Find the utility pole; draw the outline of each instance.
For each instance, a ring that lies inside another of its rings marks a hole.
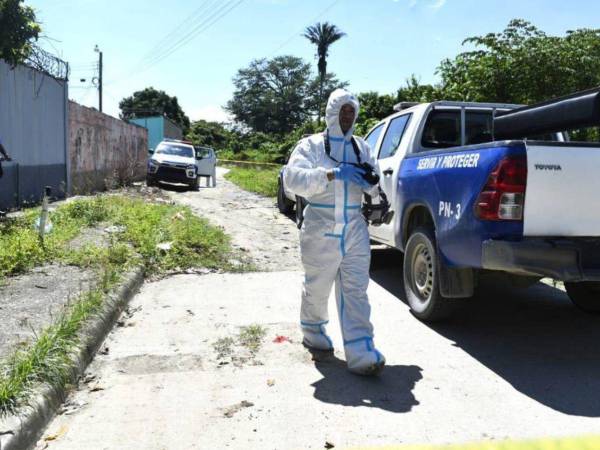
[[[103,53],[96,44],[94,51],[99,53],[99,57],[98,68],[99,71],[98,80],[99,106],[99,111],[102,112],[103,108]]]

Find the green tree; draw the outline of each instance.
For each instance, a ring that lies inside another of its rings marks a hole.
[[[316,110],[318,94],[310,65],[300,58],[292,56],[280,56],[270,60],[262,59],[252,61],[248,67],[239,70],[233,80],[235,90],[232,99],[227,103],[226,108],[235,118],[236,122],[240,122],[255,132],[286,134],[295,129],[311,118],[312,112]],[[347,84],[338,81],[334,74],[328,74],[325,79],[325,88],[331,90]]]
[[[318,67],[318,71],[320,79],[320,87],[318,101],[319,106],[318,110],[317,121],[320,122],[324,96],[324,89],[327,73],[327,59],[329,51],[329,47],[334,43],[346,35],[336,26],[327,22],[323,22],[307,27],[303,35],[313,44],[317,47]]]
[[[13,66],[24,61],[31,52],[32,41],[37,40],[41,30],[40,26],[36,21],[36,17],[33,8],[21,4],[23,0],[0,0],[0,59],[4,59],[7,63]]]
[[[404,102],[430,102],[443,99],[443,94],[439,87],[420,83],[421,82],[413,75],[406,80],[406,85],[398,89],[395,95],[387,94],[380,94],[374,91],[359,93],[358,97],[360,104],[360,110],[357,122],[356,133],[364,136],[377,122],[394,113],[394,107],[397,103]]]
[[[187,139],[198,145],[205,146],[209,146],[217,150],[225,148],[229,146],[232,139],[232,132],[226,129],[223,124],[216,122],[211,122],[203,120],[199,120],[192,123],[189,131],[186,136]]]
[[[384,94],[382,95],[374,91],[366,92],[358,94],[358,99],[360,104],[359,121],[363,121],[369,119],[374,119],[381,120],[394,112],[394,106],[397,102],[397,98],[392,95]]]
[[[431,102],[445,99],[444,96],[445,94],[441,88],[441,87],[428,84],[421,84],[419,79],[414,74],[406,80],[406,85],[398,89],[396,96],[396,103],[403,102]]]
[[[334,73],[327,73],[322,81],[320,74],[318,75],[310,81],[308,89],[309,96],[306,104],[311,116],[318,116],[324,112],[322,110],[323,106],[321,99],[327,99],[335,89],[348,87],[349,83],[345,81],[340,81]],[[318,119],[316,124],[320,124],[320,120]]]
[[[170,96],[161,90],[157,90],[152,87],[149,87],[143,90],[135,92],[132,96],[123,99],[119,104],[121,111],[120,117],[124,120],[128,119],[148,117],[159,115],[164,115],[178,125],[182,130],[184,135],[188,133],[190,125],[190,120],[179,105],[177,97]]]
[[[474,50],[461,53],[454,58],[443,60],[437,71],[442,78],[443,92],[448,99],[529,104],[600,85],[600,29],[582,29],[568,32],[563,37],[549,36],[528,22],[520,19],[513,19],[503,32],[467,38],[463,43],[474,47]]]

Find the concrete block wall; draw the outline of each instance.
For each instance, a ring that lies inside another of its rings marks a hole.
[[[74,102],[69,101],[69,151],[72,194],[82,194],[102,190],[113,187],[121,181],[141,180],[145,176],[148,153],[148,132],[145,128],[125,122],[91,108],[85,107]]]

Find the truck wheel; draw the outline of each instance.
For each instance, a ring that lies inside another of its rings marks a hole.
[[[567,293],[571,300],[577,307],[586,312],[596,314],[600,314],[600,282],[564,282]]]
[[[149,175],[146,179],[146,183],[148,187],[152,187],[157,185],[157,183],[153,177],[149,177]]]
[[[287,198],[284,191],[283,184],[280,177],[278,183],[277,202],[277,206],[279,210],[282,214],[290,214],[295,204]]]
[[[407,243],[404,258],[404,264],[403,271],[405,292],[412,314],[422,321],[429,322],[439,321],[449,315],[452,308],[449,300],[442,297],[440,293],[439,283],[438,258],[433,231],[420,227],[413,231]]]
[[[190,184],[190,189],[192,190],[197,191],[200,189],[200,185],[199,183],[200,177],[197,176],[194,181]]]

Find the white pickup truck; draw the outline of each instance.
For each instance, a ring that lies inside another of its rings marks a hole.
[[[404,251],[403,275],[406,297],[414,315],[423,320],[432,321],[445,317],[452,309],[454,303],[447,299],[472,297],[480,273],[493,271],[533,282],[543,277],[564,281],[568,295],[576,305],[589,312],[600,312],[600,144],[568,142],[568,135],[559,130],[600,124],[600,95],[597,89],[529,107],[514,105],[454,102],[397,105],[397,112],[374,126],[365,138],[377,156],[381,184],[396,214],[390,224],[370,228],[370,239]]]

